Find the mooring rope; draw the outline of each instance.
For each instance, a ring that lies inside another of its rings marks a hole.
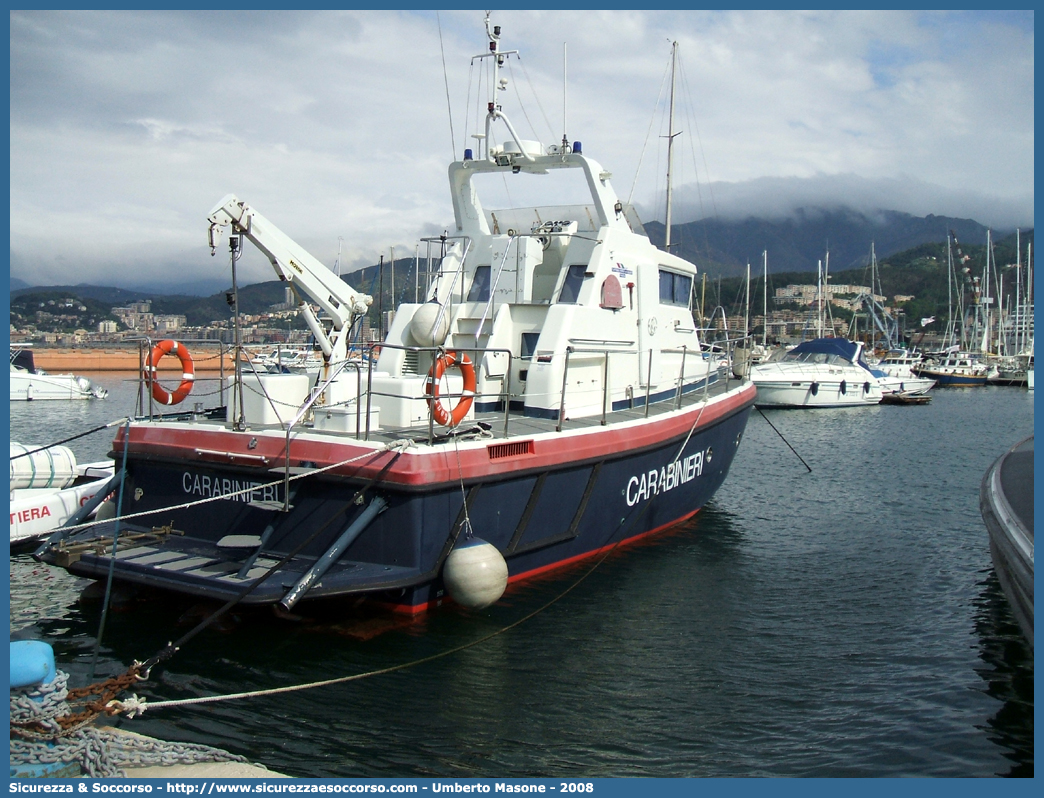
[[[561,593],[540,607],[506,626],[475,640],[447,650],[408,662],[358,674],[317,681],[310,683],[263,689],[238,693],[154,702],[149,702],[135,695],[124,701],[113,701],[108,704],[114,712],[122,712],[132,717],[143,714],[146,710],[211,703],[223,701],[282,694],[345,683],[395,672],[425,664],[477,646],[519,626],[548,609],[572,591],[591,575],[622,541],[618,542],[605,551],[590,569]]]
[[[126,777],[125,768],[138,766],[188,764],[207,762],[249,762],[245,757],[201,744],[166,742],[106,727],[99,728],[90,725],[100,712],[89,707],[86,713],[72,714],[70,702],[76,700],[78,691],[67,690],[68,674],[59,670],[51,682],[24,688],[12,688],[10,699],[10,759],[13,770],[51,765],[74,765],[91,778]],[[53,772],[52,776],[65,778],[65,773]]]
[[[124,713],[131,717],[139,716],[149,709],[165,708],[195,705],[296,692],[314,688],[346,683],[395,672],[425,664],[477,646],[522,625],[551,607],[575,589],[593,573],[627,539],[624,538],[609,546],[584,574],[558,595],[540,607],[507,625],[478,639],[444,651],[408,662],[358,674],[302,684],[222,695],[152,702],[134,695],[123,701],[109,701],[108,706],[111,713]],[[631,526],[638,523],[652,505],[646,502],[636,517],[629,522]],[[629,519],[624,518],[613,532],[607,536],[606,541],[614,537]]]
[[[179,504],[130,514],[119,517],[120,522],[171,511],[187,509],[216,501],[230,499],[267,488],[282,485],[285,481],[281,478],[272,482],[255,484],[246,488]],[[310,470],[306,473],[289,476],[290,482],[306,478],[348,465],[365,458],[372,457],[397,449],[402,451],[416,444],[410,439],[399,439],[382,447],[336,463]],[[66,531],[76,531],[111,522],[116,519],[108,518],[61,528]]]
[[[24,457],[67,443],[86,436],[127,422],[130,418],[124,417],[81,433],[47,445],[15,455],[10,458],[12,461]]]
[[[811,468],[783,435],[772,423],[762,411],[762,410],[755,405],[755,408],[762,417],[791,450],[805,466],[809,473],[813,472]]]

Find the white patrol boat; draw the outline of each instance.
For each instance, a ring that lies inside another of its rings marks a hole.
[[[204,597],[291,608],[300,601],[362,595],[407,614],[425,611],[449,596],[470,608],[496,601],[507,582],[570,563],[677,524],[695,514],[726,479],[754,402],[755,388],[703,353],[691,308],[695,265],[652,245],[633,209],[620,201],[605,170],[575,142],[548,145],[520,138],[500,105],[501,67],[516,52],[501,50],[500,31],[487,20],[489,50],[477,56],[493,73],[480,152],[467,151],[448,168],[455,229],[425,242],[424,302],[399,305],[386,337],[362,358],[348,356],[372,299],[354,290],[245,202],[228,195],[209,214],[211,245],[230,232],[232,273],[244,240],[258,247],[300,299],[300,307],[324,355],[319,375],[259,373],[241,356],[218,408],[159,408],[186,398],[191,383],[169,394],[147,371],[148,401],[112,445],[118,468],[126,468],[124,513],[116,559],[95,541],[112,538],[111,522],[54,536],[36,555],[77,575],[118,580]],[[528,180],[553,173],[573,173],[589,197],[580,204],[563,204],[553,194],[545,204],[492,210],[480,201],[480,183]],[[149,363],[174,350],[184,360],[195,343],[157,344]]]

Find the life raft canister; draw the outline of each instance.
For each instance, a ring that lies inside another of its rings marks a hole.
[[[444,426],[455,427],[463,420],[472,405],[477,385],[474,367],[466,354],[450,351],[437,357],[429,371],[425,391],[430,411],[435,421]],[[449,367],[458,367],[463,377],[463,386],[461,398],[451,411],[447,411],[439,398],[439,387],[441,378]]]
[[[145,377],[150,382],[152,396],[159,404],[172,405],[180,403],[188,396],[192,389],[194,381],[194,365],[190,354],[186,347],[173,340],[168,339],[157,343],[151,351],[147,364]],[[164,389],[157,379],[157,366],[162,357],[168,354],[173,354],[179,358],[182,366],[182,380],[178,388],[171,393]]]

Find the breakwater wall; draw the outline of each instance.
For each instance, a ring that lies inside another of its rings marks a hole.
[[[114,371],[123,372],[137,372],[139,368],[139,354],[137,349],[47,349],[34,347],[32,351],[36,368],[53,373],[70,373]],[[215,351],[200,350],[195,352],[191,351],[195,372],[220,371],[221,367],[220,355]],[[158,365],[158,372],[181,372],[181,364],[177,357],[168,356],[161,359]],[[225,353],[224,358],[224,370],[229,374],[233,368],[231,354]]]

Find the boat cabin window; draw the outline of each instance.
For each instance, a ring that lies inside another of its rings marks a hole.
[[[585,264],[576,264],[568,267],[568,271],[559,296],[558,302],[563,303],[575,303],[578,301],[580,289],[583,283],[585,273],[587,268]]]
[[[472,302],[488,301],[490,296],[490,281],[491,265],[481,265],[476,267],[471,287],[467,297],[467,301]]]
[[[691,276],[680,274],[663,269],[659,269],[659,278],[660,303],[688,307],[692,283]]]
[[[522,332],[521,337],[520,358],[524,360],[531,360],[535,351],[540,333],[538,332]]]
[[[848,365],[851,362],[836,354],[821,352],[789,352],[784,355],[782,360],[786,362],[799,362],[813,364],[824,364],[838,366]]]

